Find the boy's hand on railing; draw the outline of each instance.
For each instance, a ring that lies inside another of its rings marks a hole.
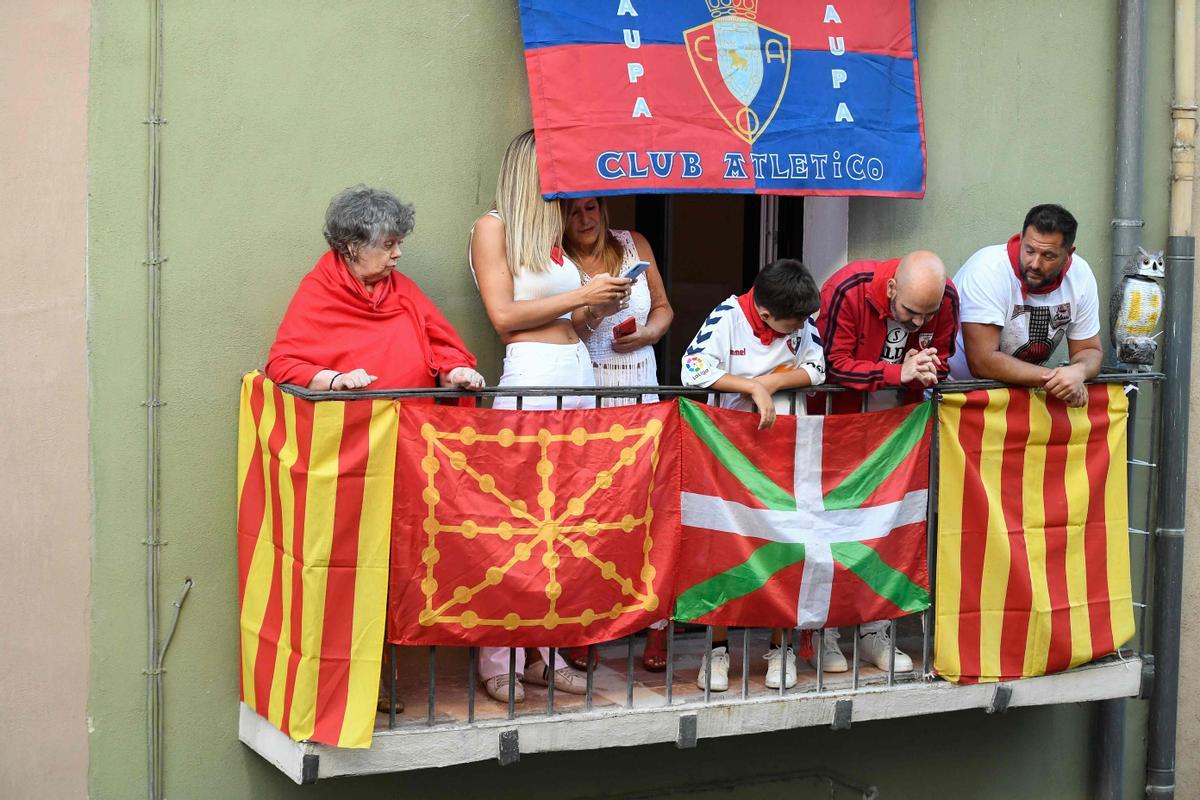
[[[750,397],[760,415],[759,430],[765,430],[771,428],[776,420],[776,411],[771,391],[758,379],[754,379],[750,382],[754,385],[750,393]]]
[[[483,388],[486,384],[484,377],[477,371],[468,367],[462,366],[453,369],[448,373],[442,376],[440,381],[443,387],[452,388],[461,388],[472,391],[476,391]]]
[[[359,368],[348,372],[335,375],[330,384],[330,390],[333,391],[362,389],[366,387],[377,380],[377,376],[371,375],[364,369]]]

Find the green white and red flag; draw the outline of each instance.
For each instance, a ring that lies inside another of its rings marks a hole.
[[[681,399],[682,469],[682,536],[674,618],[683,621],[737,626],[823,628],[894,618],[923,610],[929,605],[926,541],[931,406],[928,402],[873,413],[810,417],[780,416],[772,430],[757,431],[758,414],[721,409]]]

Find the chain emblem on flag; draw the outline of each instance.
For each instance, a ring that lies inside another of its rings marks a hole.
[[[637,428],[614,424],[601,431],[577,427],[562,435],[541,427],[534,435],[520,435],[506,427],[493,434],[483,434],[468,426],[455,431],[442,431],[426,421],[419,431],[427,446],[420,467],[428,481],[420,496],[428,509],[423,524],[428,543],[421,553],[426,575],[420,586],[426,601],[417,621],[424,627],[450,622],[468,630],[477,626],[498,626],[510,631],[535,625],[550,630],[565,624],[587,626],[634,612],[653,611],[662,603],[655,586],[656,568],[651,564],[654,470],[659,462],[663,423],[653,417]],[[439,537],[459,536],[466,540],[491,536],[512,544],[497,561],[485,568],[481,582],[457,585],[447,600],[435,601],[439,588]],[[541,617],[525,617],[513,610],[500,617],[482,615],[472,607],[472,600],[487,588],[503,584],[515,566],[539,557],[544,568],[546,610]],[[621,449],[615,461],[596,472],[585,492],[562,499],[550,482],[557,466],[549,456],[552,443],[568,443],[582,449],[598,441],[632,442]],[[442,454],[452,470],[467,475],[479,492],[498,501],[507,510],[508,519],[485,525],[470,517],[450,518],[438,513],[442,500],[437,481],[443,462],[437,455]],[[557,575],[562,559],[560,553],[591,565],[603,580],[614,585],[621,597],[608,608],[586,608],[574,615],[559,614],[564,588]],[[626,513],[616,520],[589,516],[589,503],[597,493],[610,488],[617,474],[641,459],[649,460],[651,477],[640,516]],[[521,481],[526,475],[499,476],[479,471],[471,462],[471,446],[488,442],[513,450],[513,464],[528,463],[519,451],[534,446],[533,471],[541,487],[536,496],[537,511],[502,486],[505,481]],[[644,528],[641,562],[636,574],[623,574],[620,564],[598,557],[594,551],[606,536],[630,534]]]

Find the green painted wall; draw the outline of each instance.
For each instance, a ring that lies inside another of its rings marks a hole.
[[[927,193],[922,200],[850,199],[850,258],[876,258],[926,247],[939,253],[954,271],[980,246],[1001,243],[1018,230],[1028,209],[1037,203],[1058,202],[1072,211],[1081,223],[1076,247],[1096,270],[1101,287],[1106,287],[1110,256],[1114,166],[1118,3],[1087,0],[1041,4],[1005,1],[918,0],[920,70],[928,154]],[[1166,245],[1170,124],[1172,10],[1169,3],[1147,3],[1145,151],[1144,242],[1157,249]]]
[[[472,219],[488,205],[502,148],[530,119],[514,2],[461,0],[433,5],[368,1],[340,3],[166,2],[163,206],[163,471],[163,603],[169,603],[186,575],[196,580],[166,666],[167,796],[174,797],[297,797],[301,791],[238,742],[234,531],[234,437],[238,377],[261,362],[295,284],[322,251],[321,218],[330,195],[357,181],[390,188],[418,206],[417,224],[400,265],[441,305],[495,380],[500,355],[465,266],[466,233]],[[1050,198],[1070,206],[1082,220],[1081,251],[1102,269],[1108,249],[1116,5],[1074,0],[1035,20],[1021,0],[921,0],[918,11],[930,163],[929,192],[924,201],[856,200],[851,205],[851,256],[885,256],[930,246],[956,265],[978,246],[1006,238],[1030,204]],[[135,797],[144,791],[144,546],[145,338],[146,106],[149,42],[147,4],[95,0],[90,111],[89,301],[95,513],[91,682],[91,792],[97,798]],[[474,794],[560,798],[824,766],[884,790],[883,797],[1087,797],[1089,707],[1066,706],[991,717],[976,713],[857,725],[848,733],[811,730],[705,743],[692,752],[663,747],[526,758],[513,769],[486,764],[414,775],[332,781],[304,790],[305,797]],[[1169,20],[1165,4],[1151,4],[1146,240],[1160,242],[1164,231]],[[1131,797],[1140,783],[1144,706],[1132,702],[1127,774]],[[809,780],[759,785],[755,796],[829,796]],[[1042,90],[1046,75],[1063,88]]]

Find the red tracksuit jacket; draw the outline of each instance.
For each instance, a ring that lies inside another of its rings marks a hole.
[[[820,310],[816,325],[823,342],[828,381],[860,391],[833,394],[832,406],[835,414],[861,411],[864,392],[901,386],[902,365],[881,361],[890,311],[886,282],[894,276],[900,258],[884,261],[855,261],[838,270],[822,287]],[[958,322],[958,296],[954,285],[948,279],[941,305],[936,315],[908,337],[905,349],[936,348],[941,362],[937,378],[944,381],[948,374],[950,356],[954,353]],[[906,386],[905,402],[920,402],[923,389],[919,382]]]

